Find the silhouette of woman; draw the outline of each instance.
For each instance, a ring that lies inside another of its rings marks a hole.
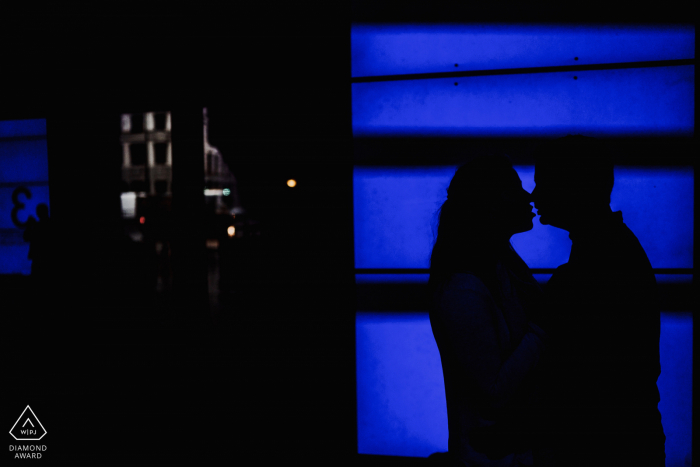
[[[536,393],[536,369],[544,347],[545,334],[541,327],[532,322],[541,306],[541,290],[524,262],[510,244],[511,235],[533,229],[530,195],[525,189],[507,157],[490,155],[474,159],[457,170],[447,190],[447,199],[440,209],[438,235],[432,251],[429,286],[431,293],[430,322],[441,357],[445,387],[448,417],[450,463],[455,466],[509,466],[532,465],[532,403]]]

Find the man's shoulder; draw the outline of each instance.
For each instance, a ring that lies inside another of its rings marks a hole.
[[[647,254],[638,238],[626,224],[623,224],[619,231],[619,246],[623,246],[626,253],[632,257],[643,263],[647,263],[649,262]]]
[[[620,223],[616,228],[611,230],[603,247],[597,254],[591,255],[584,264],[589,268],[597,270],[601,278],[609,276],[610,280],[617,281],[624,278],[637,280],[642,277],[653,275],[653,269],[647,254],[638,238],[626,224]]]

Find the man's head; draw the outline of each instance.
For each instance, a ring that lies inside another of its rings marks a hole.
[[[540,217],[540,223],[552,225],[569,231],[582,223],[591,213],[609,209],[610,197],[614,182],[613,163],[609,153],[605,150],[601,142],[593,138],[579,135],[570,135],[545,143],[535,154],[535,188],[532,193],[534,203]]]

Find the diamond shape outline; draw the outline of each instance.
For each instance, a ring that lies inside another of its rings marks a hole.
[[[33,411],[29,405],[27,406],[12,427],[9,432],[15,440],[20,441],[37,441],[42,439],[47,433],[46,429],[43,426],[38,418]],[[17,424],[23,417],[27,410],[29,410],[43,430],[43,434],[37,438],[17,438],[12,432],[15,428]]]

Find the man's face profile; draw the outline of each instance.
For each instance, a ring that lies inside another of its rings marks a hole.
[[[609,209],[610,195],[614,181],[613,166],[609,147],[592,138],[579,135],[569,135],[546,144],[537,152],[535,164],[535,188],[532,193],[534,203],[540,217],[540,224],[549,225],[570,231],[586,224],[588,218]]]
[[[570,226],[570,220],[572,213],[579,212],[585,209],[585,191],[580,188],[576,180],[563,171],[543,164],[536,164],[535,171],[535,187],[532,193],[534,204],[539,216],[539,220],[542,225],[550,225],[567,230]]]

